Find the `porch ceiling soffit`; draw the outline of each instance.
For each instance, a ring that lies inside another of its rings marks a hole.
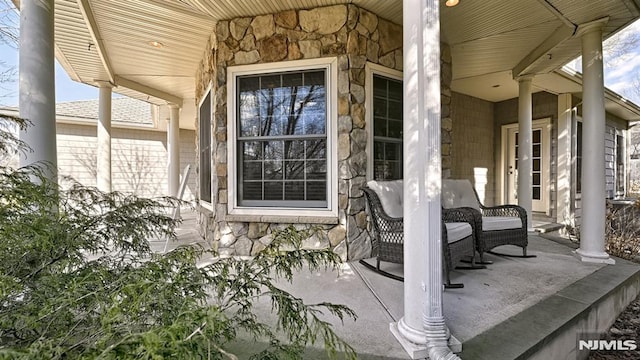
[[[578,26],[606,16],[610,17],[603,30],[603,34],[605,38],[620,30],[640,16],[637,0],[602,0],[590,1],[588,6],[577,0],[523,0],[511,2],[501,2],[487,1],[481,3],[465,2],[457,5],[463,10],[447,24],[443,9],[443,28],[447,28],[445,34],[452,49],[453,65],[452,90],[494,102],[516,97],[518,93],[517,84],[513,79],[520,75],[531,74],[545,74],[560,68],[581,53],[581,39],[576,34]],[[483,23],[489,26],[482,30]],[[490,24],[492,19],[496,19],[494,24]],[[453,9],[444,9],[450,13]]]
[[[514,78],[524,75],[548,73],[560,68],[569,61],[580,55],[581,51],[581,35],[578,30],[585,25],[604,18],[603,39],[609,37],[639,17],[640,13],[637,1],[624,0],[614,1],[590,1],[588,6],[584,6],[582,2],[574,0],[538,0],[566,25],[567,29],[561,29],[524,58],[512,71]]]
[[[186,7],[156,0],[119,0],[99,1],[77,0],[55,0],[55,15],[56,57],[73,80],[95,86],[97,80],[107,80],[115,85],[114,92],[160,105],[168,102],[182,104],[183,99],[192,99],[194,95],[195,73],[214,25],[213,20],[209,17],[192,11]],[[163,43],[163,48],[156,48],[150,45],[153,40]]]
[[[192,10],[207,14],[216,20],[223,20],[241,17],[252,16],[275,13],[287,10],[300,9],[308,9],[317,7],[341,4],[354,4],[360,7],[377,14],[395,23],[402,24],[402,0],[294,0],[266,1],[244,0],[180,0],[181,2],[190,7]]]

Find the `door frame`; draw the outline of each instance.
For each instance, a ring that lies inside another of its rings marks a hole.
[[[550,166],[551,146],[551,117],[533,120],[532,128],[542,128],[542,169],[547,169],[547,171],[543,171],[542,186],[542,206],[546,215],[550,215],[550,200],[551,170]],[[508,158],[509,154],[508,141],[508,134],[510,130],[518,130],[519,124],[517,123],[502,125],[501,130],[501,141],[499,171],[499,187],[498,191],[500,203],[504,204],[508,202]]]

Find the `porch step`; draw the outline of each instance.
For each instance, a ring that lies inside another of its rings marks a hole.
[[[536,226],[534,226],[534,230],[539,233],[548,233],[560,230],[564,227],[562,224],[554,223],[546,223]]]
[[[606,266],[562,290],[533,306],[463,343],[463,352],[459,354],[462,359],[492,360],[535,359],[554,359],[585,358],[577,355],[577,339],[579,333],[604,333],[628,304],[636,298],[640,292],[640,265],[616,258],[616,264]]]

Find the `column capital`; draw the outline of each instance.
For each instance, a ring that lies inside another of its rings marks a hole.
[[[115,87],[115,85],[109,81],[107,80],[94,80],[94,81],[100,89],[101,88],[111,88]]]
[[[181,105],[173,103],[167,102],[167,106],[171,109],[180,109],[181,107]]]
[[[513,79],[520,83],[523,82],[532,82],[535,75],[531,74],[527,74],[523,75],[519,75]]]
[[[590,33],[594,31],[601,31],[605,24],[609,21],[609,17],[607,16],[587,23],[579,24],[575,35],[578,36],[582,36],[588,33]]]

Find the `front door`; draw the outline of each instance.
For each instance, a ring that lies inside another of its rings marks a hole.
[[[532,211],[547,213],[549,212],[549,193],[548,189],[549,183],[549,125],[549,119],[533,121],[532,144]],[[506,167],[505,182],[505,198],[508,204],[518,204],[517,194],[518,172],[517,156],[518,148],[518,124],[513,125],[507,125],[503,127],[503,142],[506,146],[505,163]]]

